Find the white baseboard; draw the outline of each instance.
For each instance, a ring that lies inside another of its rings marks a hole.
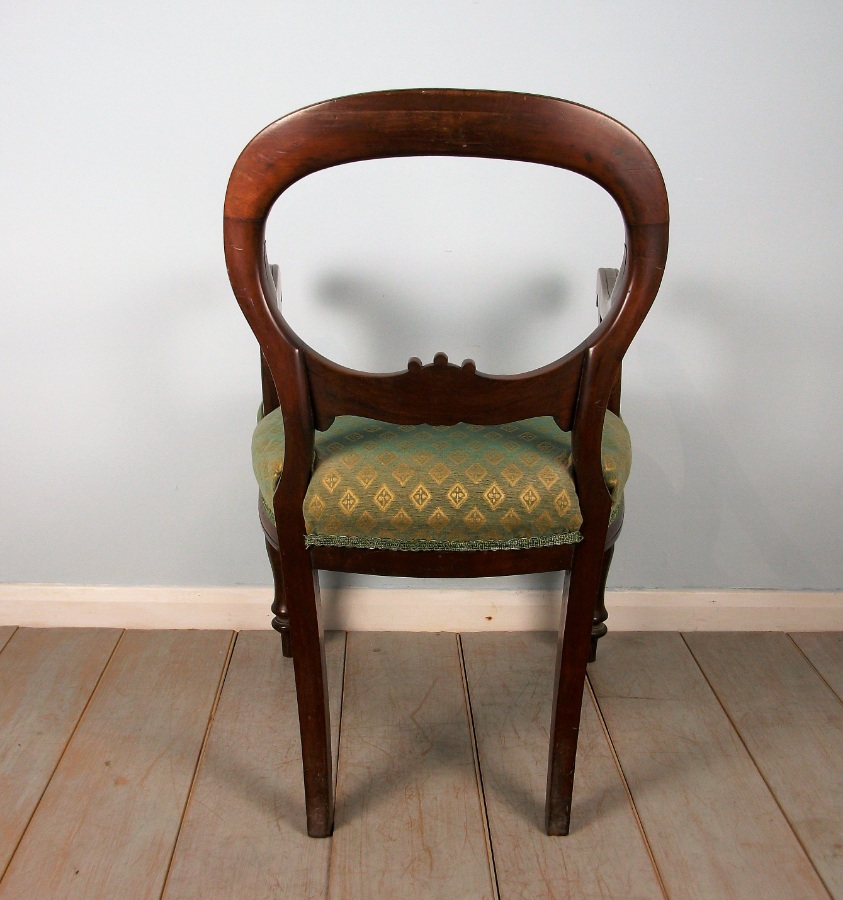
[[[147,628],[261,629],[270,627],[272,589],[264,587],[205,587],[95,586],[38,584],[0,584],[0,625]],[[355,588],[323,591],[323,619],[326,629],[390,631],[485,631],[556,630],[561,600],[558,592],[531,590],[481,590],[475,589],[435,589]],[[718,591],[615,590],[607,592],[606,599],[611,630],[759,631],[818,631],[843,630],[843,592],[808,592],[748,590]]]

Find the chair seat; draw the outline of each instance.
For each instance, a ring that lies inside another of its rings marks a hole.
[[[520,549],[580,542],[582,518],[571,471],[571,434],[560,430],[551,417],[539,417],[496,426],[458,424],[454,426],[396,425],[359,417],[342,416],[326,432],[316,432],[314,469],[304,504],[307,546],[334,546],[402,550],[433,550]],[[274,521],[273,494],[284,464],[284,426],[280,407],[259,420],[252,442],[253,465],[264,505]],[[604,478],[613,500],[612,519],[616,516],[631,466],[630,436],[621,419],[607,411],[603,431],[602,455]]]

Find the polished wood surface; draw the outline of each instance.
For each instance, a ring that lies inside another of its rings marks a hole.
[[[599,322],[608,316],[616,297],[614,289],[620,271],[612,268],[600,268],[597,275],[597,305]],[[607,409],[616,415],[620,415],[621,384],[622,367],[619,363],[617,377],[608,400]]]
[[[648,149],[629,129],[600,112],[555,98],[505,92],[439,89],[377,92],[331,100],[291,113],[262,130],[243,150],[230,176],[224,210],[224,252],[233,291],[261,347],[264,409],[281,405],[285,429],[285,462],[273,500],[276,528],[266,528],[270,556],[276,575],[275,625],[291,643],[299,701],[308,830],[314,836],[330,835],[333,819],[329,713],[319,606],[318,568],[419,577],[500,575],[567,569],[565,602],[559,634],[548,769],[546,828],[549,834],[567,834],[585,669],[602,633],[611,501],[600,464],[604,411],[619,405],[621,360],[656,296],[666,261],[668,237],[668,201],[660,171]],[[579,173],[603,187],[616,201],[625,225],[625,260],[619,273],[604,271],[598,278],[599,325],[583,342],[541,369],[507,376],[481,374],[470,359],[456,366],[441,352],[429,363],[413,357],[404,372],[381,374],[354,371],[325,358],[302,341],[282,315],[277,271],[267,264],[264,241],[268,213],[286,188],[312,172],[360,160],[428,155],[492,158],[542,164]],[[315,429],[325,430],[338,415],[358,415],[401,424],[498,424],[535,416],[553,416],[561,429],[572,431],[572,462],[583,521],[580,544],[544,550],[449,553],[304,548],[303,504],[311,473]]]

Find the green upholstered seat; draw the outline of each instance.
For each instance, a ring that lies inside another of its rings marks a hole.
[[[510,549],[577,543],[582,518],[571,472],[571,434],[561,431],[550,416],[494,426],[459,424],[454,426],[396,425],[365,418],[342,416],[325,432],[316,432],[314,472],[304,501],[306,544],[406,550]],[[252,441],[253,464],[264,505],[274,519],[272,497],[284,463],[284,426],[280,408],[259,419]],[[628,431],[620,418],[607,411],[603,434],[602,455],[605,481],[613,499],[612,517],[616,516],[630,469],[631,451]]]

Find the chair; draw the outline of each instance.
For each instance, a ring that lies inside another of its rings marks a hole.
[[[356,95],[320,103],[285,116],[261,131],[244,149],[232,171],[224,203],[225,254],[232,288],[262,350],[263,407],[253,442],[253,459],[261,490],[260,515],[275,583],[274,624],[293,660],[301,731],[307,828],[312,837],[332,834],[333,788],[329,717],[317,569],[418,578],[492,576],[565,570],[565,601],[559,629],[545,815],[547,834],[568,834],[575,759],[586,664],[606,626],[602,596],[612,552],[623,518],[622,492],[629,466],[629,438],[619,416],[621,360],[657,294],[667,254],[669,208],[660,170],[644,144],[619,122],[586,107],[549,97],[469,90],[403,90]],[[304,176],[335,165],[368,159],[427,155],[485,157],[538,163],[575,171],[602,186],[616,201],[624,220],[626,250],[621,270],[599,270],[598,279],[599,325],[581,344],[548,366],[513,376],[484,375],[468,359],[458,367],[440,353],[427,365],[413,357],[404,372],[367,374],[334,363],[306,345],[285,321],[276,288],[277,271],[266,263],[264,236],[268,212],[285,189]]]

